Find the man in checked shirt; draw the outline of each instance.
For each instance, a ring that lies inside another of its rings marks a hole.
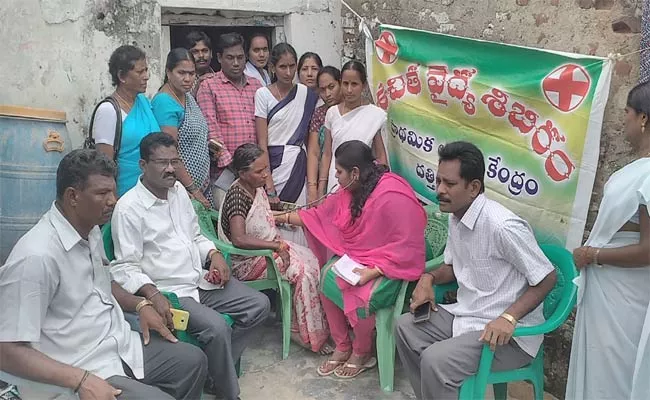
[[[520,368],[530,363],[537,353],[544,335],[511,338],[516,325],[529,326],[541,324],[544,320],[541,303],[556,283],[556,270],[538,246],[530,226],[522,219],[500,204],[484,196],[485,163],[482,152],[473,144],[466,142],[452,142],[439,149],[439,166],[436,179],[440,210],[450,213],[449,229],[443,264],[435,270],[422,275],[412,295],[410,307],[412,312],[421,305],[429,306],[433,309],[428,320],[415,322],[411,313],[403,314],[396,323],[395,332],[397,349],[418,399],[457,399],[459,387],[467,377],[476,373],[483,345],[487,342],[495,353],[492,370],[506,370]],[[457,303],[448,305],[435,305],[433,286],[454,281],[458,283]]]
[[[213,181],[213,195],[216,207],[220,206],[227,190],[236,177],[229,168],[232,160],[232,154],[241,145],[247,143],[256,143],[255,120],[255,93],[262,85],[254,78],[247,77],[244,72],[246,62],[243,37],[237,33],[229,33],[220,36],[217,46],[217,56],[222,70],[203,81],[198,89],[197,100],[207,122],[209,130],[209,140],[218,142],[221,150],[213,156],[213,164],[211,168],[211,174]]]

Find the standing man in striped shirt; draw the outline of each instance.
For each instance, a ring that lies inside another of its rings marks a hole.
[[[511,338],[516,325],[529,326],[538,325],[544,321],[541,303],[556,283],[556,272],[537,244],[530,226],[522,219],[500,204],[485,197],[484,192],[485,161],[480,150],[469,142],[452,142],[439,149],[439,166],[436,181],[441,211],[450,213],[448,238],[444,254],[444,263],[436,270],[423,274],[414,290],[410,306],[412,312],[421,305],[430,304],[432,311],[428,320],[416,323],[411,313],[400,316],[395,329],[397,349],[418,399],[456,399],[462,381],[477,372],[483,344],[487,343],[495,352],[493,370],[505,370],[519,368],[530,363],[537,353],[543,339],[543,335]],[[458,283],[457,303],[439,306],[435,304],[433,286],[454,281]]]
[[[209,139],[221,149],[213,157],[214,162],[211,168],[211,173],[213,180],[213,196],[216,207],[220,207],[226,192],[235,179],[235,175],[229,167],[232,161],[232,154],[241,145],[247,143],[256,143],[255,120],[255,93],[261,86],[257,79],[248,77],[244,73],[246,61],[243,37],[237,33],[229,33],[220,36],[218,44],[217,55],[222,70],[202,82],[198,90],[197,101],[207,122],[209,130]]]

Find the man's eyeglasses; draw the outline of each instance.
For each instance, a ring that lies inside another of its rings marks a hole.
[[[152,159],[148,161],[150,162],[161,168],[165,168],[169,165],[171,164],[173,168],[177,168],[182,165],[182,161],[179,157],[174,159]]]

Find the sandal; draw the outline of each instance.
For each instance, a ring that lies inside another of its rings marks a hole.
[[[377,359],[374,357],[370,357],[364,364],[360,366],[355,364],[352,364],[347,362],[343,363],[342,367],[340,366],[335,369],[334,374],[337,378],[344,379],[351,379],[356,377],[360,374],[367,370],[374,368],[377,364]],[[345,368],[354,369],[358,370],[354,374],[350,375],[343,375],[341,371]]]
[[[333,360],[329,359],[317,367],[317,371],[318,375],[323,376],[323,377],[328,376],[334,373],[340,366],[345,364],[347,362],[345,361]],[[331,366],[331,367],[332,368],[325,372],[321,369],[324,365]]]

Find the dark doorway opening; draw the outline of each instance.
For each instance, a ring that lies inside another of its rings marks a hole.
[[[206,26],[170,25],[170,48],[185,47],[185,38],[188,33],[195,30],[203,31],[209,36],[212,42],[212,50],[213,56],[211,66],[215,72],[220,70],[220,66],[217,59],[216,53],[219,36],[226,33],[236,32],[241,34],[247,42],[252,35],[259,32],[264,33],[269,41],[269,48],[273,45],[272,41],[273,27],[263,26]]]

